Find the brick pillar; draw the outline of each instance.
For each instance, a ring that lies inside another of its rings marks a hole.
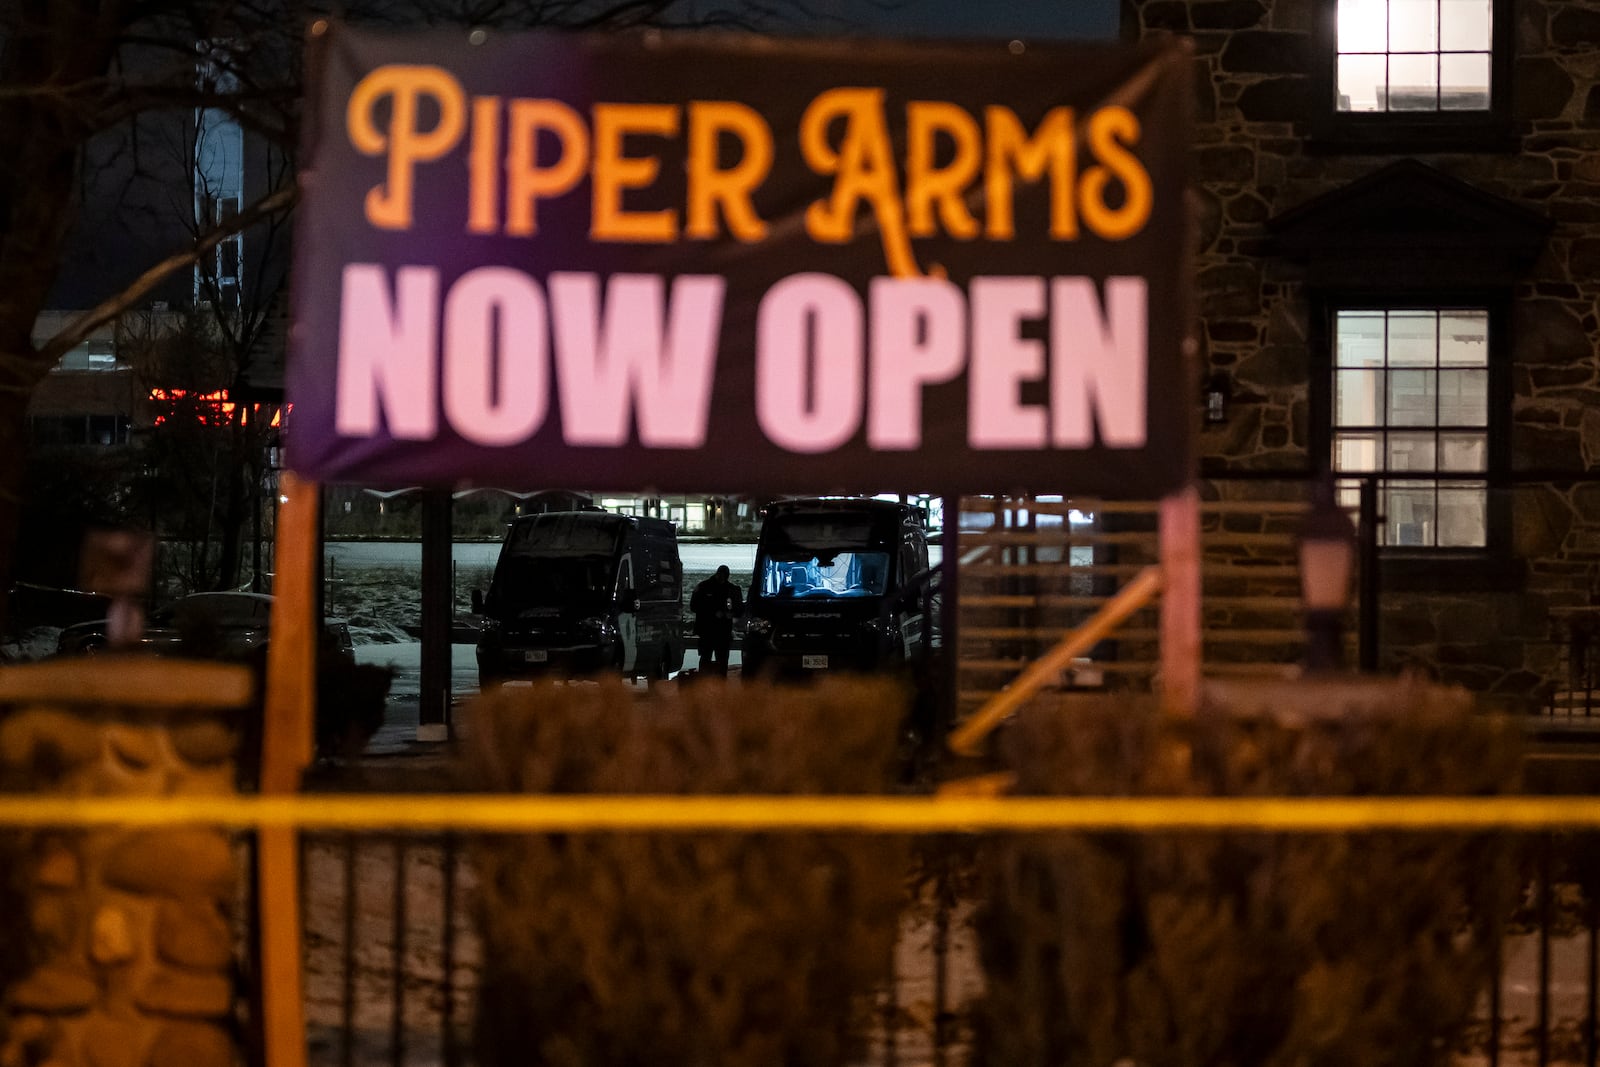
[[[241,1061],[234,1031],[236,926],[233,913],[240,882],[239,858],[229,833],[209,828],[137,829],[97,828],[44,830],[31,838],[29,914],[0,920],[30,927],[39,950],[34,969],[3,994],[8,1039],[0,1051],[0,1067],[226,1067]],[[48,664],[0,670],[0,772],[36,784],[36,791],[81,796],[165,797],[232,794],[236,787],[240,708],[249,701],[250,679],[244,668],[143,659]]]

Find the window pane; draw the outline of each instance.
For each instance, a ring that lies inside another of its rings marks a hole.
[[[1490,77],[1490,58],[1488,53],[1469,53],[1465,54],[1445,54],[1440,56],[1440,109],[1445,110],[1485,110],[1489,109]]]
[[[1381,478],[1379,486],[1383,544],[1407,549],[1482,548],[1487,542],[1487,487],[1482,480],[1465,480],[1488,471],[1489,314],[1484,308],[1444,309],[1401,308],[1386,311],[1354,309],[1336,312],[1334,324],[1334,397],[1332,457],[1335,471],[1346,479],[1369,472],[1386,472],[1398,476]],[[1359,482],[1341,482],[1341,493],[1354,494]],[[1439,474],[1448,472],[1459,480],[1440,483]]]
[[[1385,313],[1381,312],[1363,312],[1339,311],[1336,318],[1336,362],[1338,367],[1364,367],[1381,368],[1384,364]]]
[[[1438,55],[1433,53],[1420,55],[1394,54],[1389,57],[1389,78],[1387,100],[1387,111],[1430,111],[1438,109]]]
[[[1441,0],[1440,46],[1443,51],[1476,51],[1489,52],[1491,45],[1491,0]]]
[[[1439,375],[1439,425],[1452,426],[1487,426],[1487,371],[1482,369],[1441,371]]]
[[[1438,372],[1430,370],[1388,371],[1388,426],[1436,426],[1437,379]]]
[[[1485,434],[1443,433],[1439,439],[1439,450],[1440,454],[1439,469],[1447,471],[1483,471],[1487,469],[1487,438]]]
[[[1387,63],[1386,57],[1381,55],[1340,55],[1338,65],[1337,110],[1352,112],[1374,112],[1382,110],[1382,102],[1384,98]]]
[[[1437,335],[1438,318],[1435,312],[1396,311],[1389,314],[1387,360],[1390,366],[1435,366],[1438,352]]]
[[[1381,398],[1384,372],[1373,370],[1339,370],[1336,376],[1336,394],[1335,425],[1340,426],[1380,426],[1383,422]]]
[[[1430,433],[1395,433],[1388,437],[1388,468],[1393,471],[1408,471],[1432,473],[1436,469],[1435,452],[1435,436]]]
[[[1335,469],[1341,472],[1364,471],[1373,471],[1379,469],[1378,459],[1381,434],[1353,434],[1341,433],[1336,436],[1335,445]]]
[[[114,444],[121,443],[118,438],[118,417],[114,415],[89,415],[88,420],[88,444],[107,446]]]
[[[1394,52],[1432,52],[1438,49],[1439,32],[1436,20],[1437,12],[1436,0],[1389,0],[1389,51]]]
[[[1469,366],[1486,366],[1488,362],[1488,316],[1486,311],[1459,310],[1441,312],[1440,321],[1439,362],[1444,365]]]
[[[1362,482],[1357,480],[1340,480],[1336,485],[1338,506],[1352,512],[1358,512],[1360,505],[1360,491]]]
[[[1403,546],[1434,545],[1435,515],[1435,496],[1433,483],[1403,482],[1392,481],[1386,484],[1384,510],[1386,516],[1387,544]]]
[[[1338,0],[1338,49],[1341,53],[1352,52],[1384,52],[1387,48],[1387,0]]]
[[[1481,483],[1441,483],[1438,492],[1438,529],[1437,542],[1440,547],[1459,548],[1476,548],[1486,546],[1486,514],[1487,490]]]

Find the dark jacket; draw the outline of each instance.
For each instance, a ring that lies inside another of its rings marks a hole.
[[[695,633],[701,637],[726,637],[732,633],[734,621],[743,611],[743,595],[740,587],[730,580],[720,580],[714,576],[699,583],[692,594],[690,608],[695,617]]]

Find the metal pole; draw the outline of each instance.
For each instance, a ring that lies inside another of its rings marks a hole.
[[[1600,897],[1590,888],[1586,887],[1587,905],[1584,1041],[1586,1067],[1596,1067],[1600,1051],[1597,1047],[1597,1016],[1600,1012],[1600,1004],[1597,1000],[1597,986],[1600,982]],[[1591,839],[1581,839],[1593,844]]]
[[[450,718],[451,643],[454,609],[451,582],[452,536],[452,496],[448,490],[428,490],[422,498],[421,586],[421,636],[420,709],[417,741],[449,741],[451,727]]]
[[[943,697],[939,711],[941,721],[936,725],[937,749],[943,747],[944,740],[953,726],[959,709],[959,529],[961,498],[959,493],[942,497],[943,523],[941,534],[941,624],[942,634],[941,657],[943,661]]]
[[[406,889],[408,854],[406,838],[396,835],[392,842],[392,855],[394,866],[392,917],[392,941],[390,957],[391,977],[391,1022],[390,1039],[391,1067],[404,1067],[406,1056],[405,1036],[406,1032],[405,1019],[406,977],[405,973],[407,921],[406,910]]]
[[[455,968],[456,908],[456,867],[459,851],[457,834],[446,833],[443,843],[442,877],[441,990],[441,1014],[442,1054],[445,1067],[458,1067],[460,1059],[456,1038],[454,972]]]
[[[357,874],[359,838],[353,832],[343,835],[343,927],[340,1067],[354,1067],[355,1059],[354,1050],[356,1015],[357,916],[359,907]]]
[[[1541,835],[1539,848],[1538,947],[1537,976],[1537,1031],[1536,1046],[1538,1067],[1548,1067],[1550,1060],[1551,956],[1551,934],[1553,885],[1553,835],[1547,832]]]
[[[1321,674],[1341,671],[1344,667],[1343,619],[1338,612],[1307,610],[1305,625],[1307,648],[1305,665],[1308,672]]]
[[[253,553],[250,592],[262,593],[263,561],[263,520],[262,497],[265,490],[263,464],[258,462],[250,466],[253,473],[252,511],[253,527]]]
[[[1375,672],[1378,666],[1380,582],[1378,552],[1378,538],[1379,522],[1376,478],[1368,478],[1361,481],[1358,522],[1359,548],[1358,663],[1360,671],[1367,673]]]

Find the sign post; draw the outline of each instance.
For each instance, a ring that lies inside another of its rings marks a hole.
[[[266,796],[297,793],[302,773],[313,756],[318,598],[316,586],[321,500],[320,487],[286,472],[281,478],[276,527],[274,595],[263,714],[260,792]],[[300,908],[299,843],[293,826],[273,825],[258,829],[257,891],[261,921],[261,990],[267,1063],[274,1067],[302,1067],[306,1063]]]

